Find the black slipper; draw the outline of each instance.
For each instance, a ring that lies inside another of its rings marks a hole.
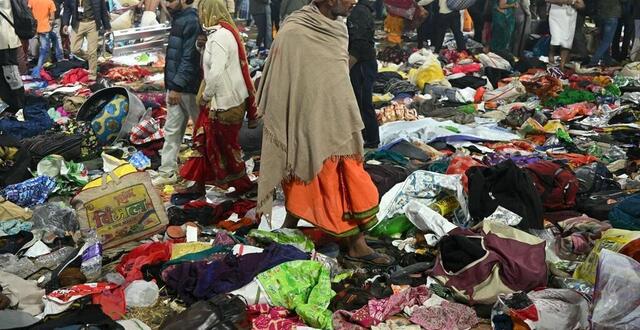
[[[385,267],[390,267],[395,265],[395,258],[381,254],[377,252],[370,253],[372,254],[359,257],[353,257],[345,254],[343,258],[350,261],[362,263],[374,266]],[[374,260],[385,257],[385,256],[391,260],[387,263],[379,263],[374,261]]]
[[[400,270],[393,272],[390,276],[390,280],[392,284],[400,285],[405,284],[410,285],[418,281],[422,283],[426,283],[426,276],[425,272],[433,268],[435,264],[434,262],[420,262],[400,269]]]

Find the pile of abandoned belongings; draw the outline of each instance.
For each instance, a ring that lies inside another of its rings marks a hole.
[[[139,54],[124,61],[102,61],[98,82],[89,82],[82,63],[58,63],[45,69],[51,80],[27,80],[28,100],[23,112],[0,121],[0,329],[49,329],[82,327],[116,329],[639,329],[640,321],[640,65],[634,62],[622,68],[573,69],[561,74],[529,59],[527,65],[493,54],[475,54],[445,50],[439,55],[424,49],[393,57],[401,63],[381,62],[374,86],[374,100],[380,126],[381,147],[366,154],[366,168],[380,194],[379,222],[367,235],[368,244],[397,262],[385,268],[343,260],[337,240],[318,229],[302,224],[296,229],[278,229],[286,214],[281,192],[274,206],[272,223],[256,217],[254,196],[231,197],[219,188],[210,187],[202,200],[180,192],[182,183],[156,188],[151,183],[149,172],[158,168],[165,115],[162,54]],[[259,174],[260,160],[245,147],[247,168],[254,182]],[[251,62],[256,74],[266,55],[253,52]],[[180,157],[183,161],[189,154],[190,132]]]

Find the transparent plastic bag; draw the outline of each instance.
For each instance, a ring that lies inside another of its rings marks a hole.
[[[73,209],[53,203],[48,203],[35,208],[31,221],[33,222],[32,230],[41,229],[45,230],[47,232],[51,232],[57,236],[64,237],[66,232],[73,232],[79,230],[79,223],[76,217],[75,212]]]
[[[147,307],[151,306],[155,304],[159,296],[159,288],[155,282],[149,282],[142,280],[134,280],[130,285],[126,287],[125,292],[126,305],[130,307]]]
[[[594,296],[595,298],[592,319],[594,329],[640,329],[640,263],[624,255],[604,249],[600,253]]]

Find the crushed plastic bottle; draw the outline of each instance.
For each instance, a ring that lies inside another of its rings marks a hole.
[[[85,237],[85,243],[81,250],[82,252],[82,257],[81,270],[83,274],[84,274],[88,281],[94,281],[98,279],[101,275],[102,259],[102,244],[98,238],[95,232],[91,231]]]

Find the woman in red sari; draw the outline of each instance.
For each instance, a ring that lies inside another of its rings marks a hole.
[[[241,148],[239,144],[239,134],[246,112],[250,128],[256,128],[258,116],[255,99],[255,89],[249,74],[248,62],[243,43],[236,26],[222,0],[201,0],[198,5],[198,11],[207,39],[202,55],[204,77],[198,97],[201,108],[200,115],[194,129],[193,152],[190,158],[181,170],[181,177],[197,183],[197,192],[204,193],[204,184],[212,184],[224,189],[231,187],[235,188],[234,195],[240,195],[254,189],[254,185],[247,176]]]

